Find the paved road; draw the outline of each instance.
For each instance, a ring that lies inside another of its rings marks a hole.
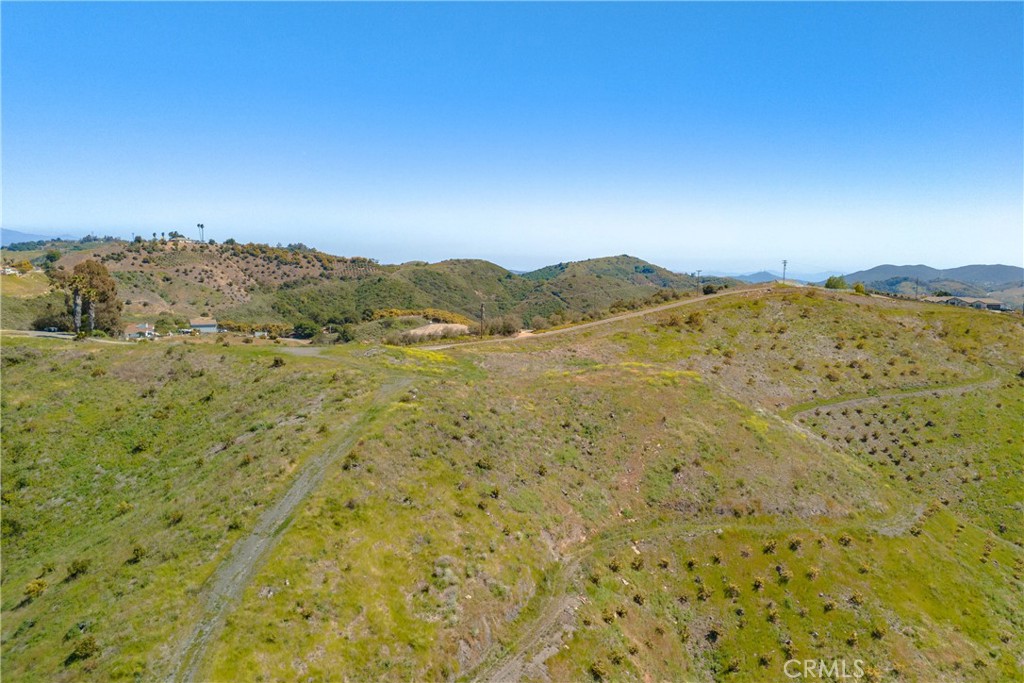
[[[31,330],[0,330],[0,337],[7,336],[21,336],[39,338],[48,338],[64,340],[74,340],[75,336],[71,333],[57,332],[50,332]],[[120,340],[96,337],[86,337],[85,341],[113,344],[132,344],[129,342]]]
[[[48,332],[32,330],[5,330],[0,330],[0,336],[17,336],[40,337],[53,338],[69,340],[75,338],[71,333],[53,332]]]
[[[733,289],[699,297],[677,301],[654,307],[617,315],[599,320],[580,324],[547,332],[516,337],[503,337],[478,341],[434,345],[419,347],[425,350],[441,350],[455,348],[469,347],[486,344],[506,343],[534,339],[544,339],[553,336],[570,333],[627,319],[636,318],[663,311],[694,304],[717,298],[771,292],[772,286],[762,286],[749,288]]]

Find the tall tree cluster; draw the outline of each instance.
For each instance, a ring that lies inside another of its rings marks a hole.
[[[51,271],[50,276],[55,285],[64,291],[68,312],[71,316],[73,329],[76,334],[89,333],[100,330],[112,335],[119,335],[122,329],[121,316],[123,305],[117,294],[117,283],[105,266],[97,261],[89,259],[77,264],[72,271],[60,270]]]

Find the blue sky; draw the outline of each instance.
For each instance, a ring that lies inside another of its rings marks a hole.
[[[2,10],[3,227],[27,232],[141,234],[206,225],[208,238],[307,243],[337,254],[371,256],[385,262],[474,256],[519,268],[627,252],[675,269],[746,271],[775,267],[786,257],[796,272],[857,269],[884,263],[926,263],[935,267],[1024,261],[1024,20],[1021,3],[363,4],[333,3],[3,3]]]

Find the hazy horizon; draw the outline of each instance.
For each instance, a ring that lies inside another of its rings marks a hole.
[[[743,273],[779,269],[786,258],[791,273],[851,272],[887,263],[949,268],[974,263],[1024,265],[1024,66],[1024,13],[1020,4],[342,4],[83,4],[5,3],[2,8],[3,228],[22,232],[129,235],[177,230],[196,238],[195,223],[205,223],[207,238],[305,244],[339,255],[362,255],[388,263],[479,257],[516,270],[625,252],[675,270]]]

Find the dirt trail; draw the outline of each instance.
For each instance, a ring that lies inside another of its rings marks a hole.
[[[477,341],[434,345],[419,347],[425,350],[441,350],[453,348],[471,347],[479,345],[511,342],[534,339],[545,339],[552,336],[570,333],[623,320],[640,317],[659,312],[683,306],[695,304],[716,298],[731,296],[746,295],[769,292],[773,287],[754,287],[720,292],[691,299],[686,299],[650,308],[639,310],[569,327],[541,333],[536,333],[514,337],[506,337]]]
[[[207,649],[215,634],[219,632],[230,609],[238,599],[281,534],[288,526],[297,507],[322,481],[328,466],[347,453],[355,444],[362,431],[376,415],[377,409],[411,383],[411,378],[394,379],[381,386],[367,411],[347,424],[345,437],[331,448],[314,457],[303,466],[286,492],[274,505],[265,511],[251,532],[236,543],[227,558],[217,567],[204,588],[205,602],[200,619],[175,651],[173,681],[195,681]]]
[[[939,386],[910,391],[899,391],[873,396],[864,396],[845,400],[841,399],[830,401],[826,401],[808,408],[803,409],[788,416],[793,422],[797,422],[800,418],[813,414],[815,410],[851,408],[881,401],[896,401],[909,398],[931,395],[943,396],[950,395],[959,395],[985,387],[991,387],[999,384],[999,379],[990,377],[982,380],[975,380],[964,384]]]
[[[512,641],[504,652],[500,643],[496,643],[481,657],[480,663],[459,678],[479,683],[490,681],[497,683],[510,683],[524,679],[549,681],[549,676],[544,662],[560,650],[564,641],[575,629],[575,613],[584,600],[583,596],[573,591],[571,585],[579,572],[582,561],[602,549],[615,544],[621,544],[634,537],[646,540],[659,536],[677,534],[691,539],[703,535],[717,533],[720,525],[701,523],[688,528],[665,524],[647,529],[641,521],[606,532],[565,557],[550,581],[549,595],[537,614]]]

